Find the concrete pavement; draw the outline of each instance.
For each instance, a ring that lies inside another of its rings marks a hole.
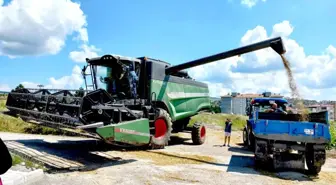
[[[44,174],[42,170],[40,169],[32,171],[26,172],[9,169],[5,174],[1,175],[0,175],[3,185],[31,185],[41,180],[44,176]]]

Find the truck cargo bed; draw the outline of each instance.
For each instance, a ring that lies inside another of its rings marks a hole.
[[[255,120],[254,128],[253,129],[255,137],[263,139],[272,140],[294,141],[298,142],[315,143],[328,143],[328,140],[330,140],[329,125],[327,121],[327,112],[321,112],[317,113],[312,113],[307,116],[309,117],[308,121],[300,121],[300,114],[275,114],[261,113],[257,113],[257,120]]]

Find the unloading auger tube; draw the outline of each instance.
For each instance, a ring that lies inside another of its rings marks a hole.
[[[166,68],[166,74],[168,75],[185,69],[190,68],[201,65],[232,57],[258,50],[270,47],[276,52],[280,55],[284,54],[286,51],[283,44],[281,37],[277,37],[275,38],[274,38],[263,41],[249,45],[234,49],[220,53],[206,57],[191,61],[177,65],[169,67]]]

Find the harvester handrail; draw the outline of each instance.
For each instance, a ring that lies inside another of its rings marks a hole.
[[[24,89],[37,91],[42,90],[57,91],[93,91],[95,90],[91,90],[79,89],[57,89],[49,88],[51,89],[47,88],[40,88],[42,89],[38,88],[24,88]]]

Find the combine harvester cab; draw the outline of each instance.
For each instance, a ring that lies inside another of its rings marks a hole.
[[[114,55],[106,55],[99,57],[87,59],[87,65],[83,68],[82,72],[85,83],[85,89],[81,90],[28,89],[20,89],[9,93],[6,105],[12,115],[18,115],[26,120],[32,120],[49,127],[54,127],[101,139],[109,143],[127,146],[149,146],[154,149],[164,148],[169,142],[171,133],[191,130],[191,138],[194,144],[199,145],[205,143],[206,133],[206,126],[202,123],[195,123],[192,128],[188,128],[189,118],[201,112],[210,112],[211,107],[208,86],[204,83],[196,81],[189,76],[185,69],[269,47],[273,49],[280,55],[285,52],[281,38],[278,37],[196,60],[174,66],[166,62],[145,57],[133,58]]]
[[[255,161],[257,165],[261,166],[266,163],[271,162],[271,163],[275,169],[290,168],[305,169],[305,163],[307,164],[308,172],[315,175],[319,173],[326,160],[326,146],[330,141],[331,137],[329,129],[328,115],[328,111],[317,112],[304,114],[296,113],[269,113],[264,111],[270,108],[272,103],[276,103],[282,110],[286,111],[288,103],[286,99],[280,98],[256,98],[251,101],[247,107],[247,114],[249,115],[249,119],[243,132],[244,144],[255,152]]]

